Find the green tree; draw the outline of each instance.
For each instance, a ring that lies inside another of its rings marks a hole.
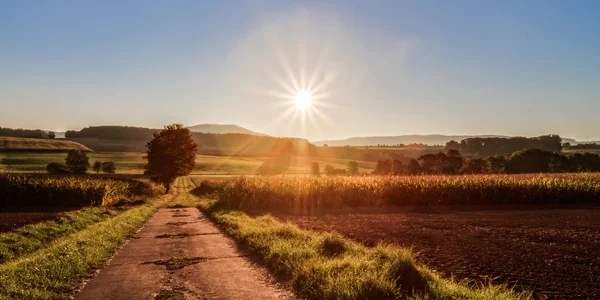
[[[95,161],[93,167],[94,173],[95,171],[98,175],[102,169],[102,162],[100,161]]]
[[[111,174],[115,174],[116,172],[116,165],[114,162],[110,161],[106,162],[102,162],[101,167],[101,168],[104,173]]]
[[[46,168],[48,174],[70,174],[71,172],[67,167],[59,163],[52,162],[54,163],[49,163]]]
[[[195,162],[197,145],[192,138],[192,134],[189,129],[185,128],[180,124],[167,125],[161,132],[155,132],[151,141],[146,144],[147,149],[145,158],[149,161],[147,165],[148,173],[153,175],[152,180],[163,185],[166,189],[167,194],[170,190],[170,186],[177,177],[187,175],[192,171],[195,166]]]
[[[419,163],[416,159],[411,159],[408,164],[407,167],[407,173],[411,175],[417,175],[421,173],[421,167]]]
[[[330,165],[326,165],[324,169],[325,174],[329,176],[334,175],[335,171],[335,168]]]
[[[392,163],[392,173],[395,175],[400,175],[405,173],[406,167],[400,160],[393,160]]]
[[[312,175],[316,176],[320,176],[320,168],[318,163],[317,162],[313,162],[311,167],[311,171]]]
[[[70,171],[75,174],[85,174],[90,166],[89,160],[86,153],[84,151],[76,150],[70,150],[65,158],[65,162]]]
[[[347,164],[347,171],[348,175],[354,175],[358,174],[359,168],[358,163],[355,161],[349,161]]]

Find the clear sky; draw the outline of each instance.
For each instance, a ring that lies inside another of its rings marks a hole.
[[[395,0],[385,1],[249,1],[57,1],[0,1],[0,126],[60,130],[112,124],[157,127],[170,123],[197,124],[202,123],[235,124],[273,135],[298,136],[312,140],[379,135],[422,134],[500,134],[528,136],[555,133],[568,137],[600,139],[600,0],[462,1]],[[305,109],[296,106],[285,98],[310,87],[314,105]]]

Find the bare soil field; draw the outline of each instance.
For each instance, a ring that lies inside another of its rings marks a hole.
[[[540,299],[600,299],[600,206],[589,207],[550,209],[546,208],[496,209],[467,208],[420,211],[370,209],[357,211],[339,211],[335,213],[303,214],[274,214],[279,218],[293,222],[306,229],[321,231],[334,231],[367,245],[385,242],[410,247],[417,253],[417,259],[448,277],[452,276],[456,279],[480,282],[491,279],[493,283],[506,283],[518,290],[525,289],[534,292],[534,297]]]
[[[42,208],[37,211],[30,210],[28,211],[0,211],[0,233],[7,232],[16,229],[25,225],[30,224],[51,220],[57,220],[70,211],[60,210],[53,211],[46,208]]]

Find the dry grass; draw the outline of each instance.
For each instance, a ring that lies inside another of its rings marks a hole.
[[[36,151],[61,151],[76,150],[91,151],[90,149],[79,143],[67,140],[53,139],[22,138],[14,137],[0,137],[0,151],[6,150],[13,151],[23,150]],[[7,142],[7,146],[3,146],[5,142]]]

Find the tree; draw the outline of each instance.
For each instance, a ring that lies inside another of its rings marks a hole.
[[[333,175],[335,168],[330,165],[326,165],[324,169],[325,174],[329,176],[332,175]]]
[[[472,159],[467,159],[463,169],[463,173],[468,174],[482,174],[486,172],[486,160],[485,160],[481,158],[470,158]]]
[[[311,171],[312,175],[316,176],[320,176],[320,168],[318,163],[317,162],[313,162],[311,167]]]
[[[506,166],[507,162],[504,156],[491,156],[487,158],[487,163],[488,173],[497,174],[502,174],[506,172]]]
[[[355,161],[349,161],[347,164],[347,171],[348,175],[354,175],[358,174],[359,168],[358,163]]]
[[[69,174],[72,172],[67,167],[59,163],[49,163],[46,168],[48,174]]]
[[[102,162],[98,161],[95,161],[93,167],[94,173],[95,171],[98,175],[102,169]]]
[[[195,162],[197,145],[192,138],[192,134],[189,129],[185,128],[180,124],[167,125],[162,131],[153,133],[153,139],[146,144],[147,149],[145,158],[149,161],[146,167],[149,174],[153,174],[152,181],[162,184],[165,188],[168,194],[170,186],[177,177],[187,175],[192,171],[195,166]]]
[[[459,174],[464,164],[464,160],[461,156],[458,150],[454,149],[449,149],[447,152],[445,157],[443,157],[443,168],[442,172],[445,174]]]
[[[417,175],[421,173],[421,167],[417,160],[415,159],[411,159],[408,164],[407,167],[407,173],[411,175]]]
[[[75,174],[85,174],[88,169],[90,165],[87,155],[84,151],[78,150],[70,150],[67,155],[65,159],[66,164],[70,171]]]
[[[110,161],[106,162],[102,162],[101,167],[101,168],[104,173],[111,174],[115,174],[116,172],[116,165],[114,162]]]
[[[48,138],[50,139],[54,139],[56,136],[57,135],[53,132],[48,132]]]
[[[400,175],[405,173],[406,167],[400,160],[393,160],[392,163],[392,173],[395,175]]]
[[[376,168],[374,172],[376,174],[384,175],[388,175],[392,173],[392,161],[390,160],[378,160],[377,163]]]

